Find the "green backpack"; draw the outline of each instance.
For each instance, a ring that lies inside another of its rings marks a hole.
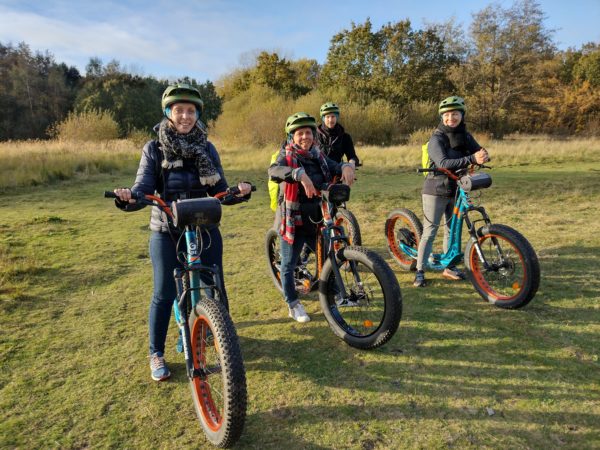
[[[274,211],[276,211],[278,204],[279,184],[269,179],[268,184],[268,188],[270,199],[270,208]],[[271,165],[275,162],[280,152],[279,150],[272,155],[271,160]]]
[[[430,158],[429,159],[428,146],[428,142],[427,142],[421,146],[422,152],[422,159],[421,164],[422,168],[427,169],[425,168],[430,168],[432,162]],[[422,172],[423,176],[427,176],[428,172]]]

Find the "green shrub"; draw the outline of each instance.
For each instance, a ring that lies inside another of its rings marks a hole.
[[[293,113],[290,103],[283,97],[278,95],[271,89],[260,86],[253,86],[223,104],[223,112],[214,124],[213,133],[217,138],[230,143],[249,145],[257,147],[266,145],[275,144],[284,138],[284,128],[286,117]]]
[[[343,106],[342,113],[340,121],[356,143],[378,145],[387,145],[401,142],[403,139],[402,129],[399,118],[391,104],[383,100],[376,100],[364,106],[357,103],[353,103]]]
[[[53,126],[49,131],[52,136],[61,141],[101,141],[119,138],[119,128],[117,123],[110,112],[98,110],[88,110],[78,113],[70,113],[65,120]]]
[[[413,101],[408,106],[403,122],[403,126],[407,133],[408,134],[420,130],[434,128],[440,120],[438,113],[438,103],[431,101]]]
[[[293,100],[279,95],[269,88],[254,86],[223,103],[223,113],[214,124],[213,131],[214,137],[228,143],[258,147],[278,144],[285,138],[284,127],[286,118],[293,113],[302,111],[312,115],[320,122],[319,109],[322,104],[328,101],[336,102],[341,108],[340,122],[357,144],[389,145],[406,141],[407,129],[392,105],[384,100],[377,100],[365,105],[355,102],[347,101],[344,92],[324,94],[317,90]]]

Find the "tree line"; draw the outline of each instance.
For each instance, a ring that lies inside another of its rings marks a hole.
[[[320,103],[333,100],[342,106],[342,123],[352,123],[351,133],[364,143],[395,143],[416,132],[436,125],[437,102],[448,95],[461,95],[467,100],[469,127],[501,138],[507,132],[600,135],[600,43],[587,43],[576,49],[558,50],[551,30],[544,25],[544,12],[535,0],[517,0],[512,6],[490,5],[475,13],[469,29],[465,31],[452,20],[415,29],[409,20],[388,23],[375,30],[369,19],[336,33],[331,39],[326,61],[322,64],[310,59],[291,60],[276,52],[261,51],[255,54],[250,64],[232,71],[214,82],[201,83],[188,77],[178,80],[192,83],[200,89],[207,107],[204,117],[220,136],[249,144],[259,145],[280,140],[282,124],[288,114],[301,110],[316,114]],[[69,112],[92,110],[110,111],[124,136],[134,130],[149,130],[160,118],[160,94],[169,82],[152,77],[130,74],[114,60],[105,65],[97,58],[91,58],[84,76],[74,68],[56,62],[50,53],[33,53],[24,42],[16,47],[0,44],[0,139],[47,138],[52,124],[65,118]]]
[[[63,63],[57,63],[48,51],[33,53],[25,42],[16,46],[0,44],[0,140],[37,139],[51,137],[55,125],[72,113],[76,114],[91,111],[107,112],[118,125],[121,136],[126,136],[135,131],[149,131],[161,118],[161,94],[170,81],[128,73],[115,59],[105,64],[98,58],[91,58],[83,75],[74,67],[69,67]],[[199,89],[205,102],[204,119],[209,121],[215,120],[221,112],[221,101],[212,82],[199,83],[193,78],[185,77],[176,81],[193,84]]]

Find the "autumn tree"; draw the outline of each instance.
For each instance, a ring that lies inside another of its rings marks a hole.
[[[473,15],[473,20],[470,29],[471,42],[465,62],[454,66],[450,76],[457,88],[457,92],[468,98],[469,116],[478,128],[488,130],[499,136],[510,130],[517,130],[525,125],[524,121],[530,113],[534,113],[539,101],[540,92],[535,89],[544,61],[553,59],[554,47],[551,39],[552,31],[544,28],[544,15],[538,3],[533,0],[523,0],[515,3],[512,7],[505,9],[498,5],[492,5]]]
[[[355,100],[366,103],[376,99],[386,100],[401,108],[411,101],[438,98],[441,93],[451,88],[445,74],[452,61],[445,55],[444,44],[434,28],[423,30],[413,30],[409,20],[386,24],[377,31],[373,31],[371,22],[368,18],[365,23],[357,25],[353,23],[350,30],[343,30],[332,38],[326,62],[323,68],[320,83],[320,88],[343,86],[352,94]]]

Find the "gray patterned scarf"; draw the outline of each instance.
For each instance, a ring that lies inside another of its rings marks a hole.
[[[217,170],[208,153],[207,142],[207,134],[199,120],[190,132],[186,134],[180,134],[169,125],[169,120],[165,118],[160,122],[158,133],[158,139],[165,157],[162,163],[163,168],[168,169],[183,168],[183,159],[194,159],[199,173],[199,179],[202,184],[212,186],[218,182],[221,177]]]

